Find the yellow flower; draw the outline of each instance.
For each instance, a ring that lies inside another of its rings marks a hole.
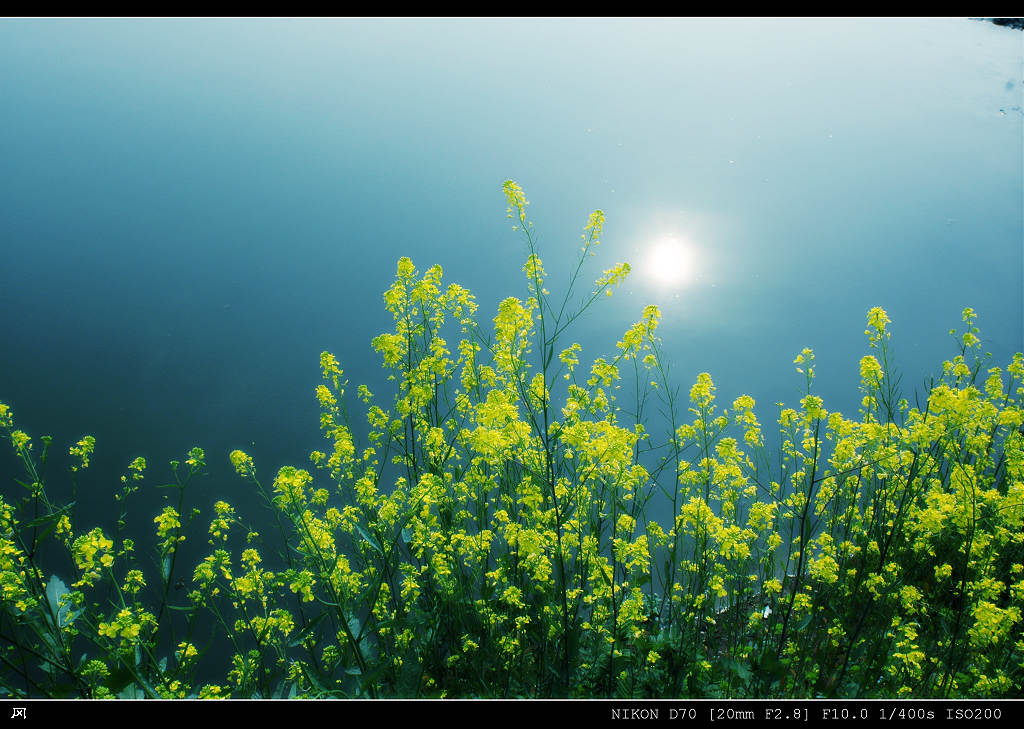
[[[113,542],[104,536],[99,527],[76,539],[72,546],[72,552],[76,565],[82,572],[82,578],[74,584],[75,588],[85,585],[93,586],[100,575],[100,567],[110,567],[113,563],[113,559],[110,553],[113,547]]]
[[[503,592],[501,600],[512,608],[520,608],[524,606],[522,599],[522,592],[518,587],[510,586]]]
[[[141,570],[135,569],[131,569],[125,576],[124,592],[134,595],[140,590],[145,587],[145,579],[142,575]]]
[[[244,477],[251,476],[254,472],[254,466],[252,458],[244,452],[236,449],[230,453],[229,458],[233,466],[238,474]]]
[[[157,535],[162,539],[166,539],[170,531],[181,528],[181,525],[178,512],[173,507],[167,506],[160,515],[154,518],[154,522],[158,524]]]
[[[291,582],[289,586],[292,592],[301,595],[302,602],[312,602],[314,598],[311,590],[316,583],[311,572],[307,570],[303,570],[295,576],[295,580]]]
[[[129,471],[134,482],[142,479],[147,464],[145,458],[141,457],[136,457],[129,465]]]
[[[882,369],[880,364],[876,358],[870,354],[861,359],[860,364],[860,374],[861,378],[866,385],[875,386],[880,382],[882,375]]]
[[[325,351],[321,353],[320,360],[323,379],[329,380],[336,376],[340,376],[343,374],[338,361],[334,355],[329,352]],[[408,261],[408,259],[401,259],[404,261]]]
[[[231,694],[218,685],[211,685],[209,684],[202,687],[199,692],[198,697],[200,699],[228,699]]]
[[[715,387],[709,373],[699,373],[697,382],[692,387],[690,391],[690,400],[699,407],[706,407],[713,403]]]
[[[198,447],[194,447],[189,452],[189,457],[186,461],[186,464],[195,469],[199,469],[205,465],[205,455],[204,450]]]
[[[516,216],[522,222],[526,221],[525,209],[529,204],[524,193],[522,188],[515,182],[511,180],[506,180],[503,185],[503,189],[508,203],[508,217]]]
[[[970,641],[973,646],[980,648],[999,643],[1007,637],[1012,629],[1021,619],[1021,611],[1016,605],[1003,609],[987,601],[982,601],[973,608],[973,615],[975,622],[969,630]]]
[[[22,431],[18,430],[11,433],[11,440],[14,447],[19,452],[25,449],[31,449],[32,445],[30,441],[30,437]]]
[[[875,333],[882,334],[885,330],[886,324],[891,322],[885,310],[880,307],[874,307],[868,311],[868,323],[870,328],[875,330]],[[871,331],[866,331],[865,334],[871,334]]]
[[[616,286],[622,283],[631,271],[631,266],[625,262],[621,262],[608,269],[596,280],[595,285],[598,291],[606,289],[605,294],[611,296],[611,287]]]
[[[69,450],[69,455],[78,456],[79,460],[79,464],[71,467],[73,472],[89,467],[90,458],[95,448],[95,438],[91,436],[86,436],[77,442],[76,446],[72,446]]]

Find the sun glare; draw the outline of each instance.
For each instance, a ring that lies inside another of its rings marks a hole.
[[[686,284],[692,279],[694,271],[693,256],[691,247],[681,240],[674,237],[664,237],[651,244],[647,251],[643,270],[650,280],[662,286],[680,286]]]

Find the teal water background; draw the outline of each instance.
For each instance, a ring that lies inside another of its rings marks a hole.
[[[258,511],[226,459],[234,447],[249,451],[267,482],[282,464],[306,465],[308,452],[321,447],[315,398],[321,350],[336,353],[352,385],[366,382],[382,401],[391,397],[369,339],[391,326],[382,299],[400,256],[410,256],[421,270],[435,263],[477,295],[485,322],[505,296],[526,296],[521,273],[526,249],[506,218],[501,181],[515,178],[526,191],[553,293],[566,282],[588,213],[601,207],[608,221],[589,279],[621,259],[636,264],[632,278],[579,325],[584,362],[607,353],[649,302],[663,307],[661,336],[683,394],[703,370],[713,374],[722,406],[746,392],[770,431],[778,400],[796,405],[802,382],[791,361],[806,346],[817,352],[817,390],[828,409],[856,414],[859,358],[866,353],[865,314],[874,305],[889,311],[895,357],[911,389],[957,352],[948,332],[966,305],[977,309],[985,349],[1001,367],[1024,346],[1023,33],[968,19],[846,20],[5,20],[0,23],[0,396],[30,435],[53,434],[58,455],[85,433],[98,438],[93,467],[80,479],[82,527],[109,523],[117,479],[136,455],[148,458],[154,484],[168,480],[167,462],[197,444],[206,449],[210,475],[191,497],[205,512],[222,497],[248,515]],[[649,246],[664,235],[688,240],[695,266],[678,286],[660,286],[640,271]],[[0,456],[3,494],[14,494],[15,463],[7,449]],[[159,511],[152,491],[138,502],[144,525]],[[54,489],[67,488],[62,465],[50,474]]]

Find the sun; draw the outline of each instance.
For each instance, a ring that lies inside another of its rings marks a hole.
[[[694,271],[693,249],[684,241],[676,237],[666,236],[655,241],[648,247],[645,257],[643,267],[644,274],[653,282],[662,286],[681,286],[692,280]]]

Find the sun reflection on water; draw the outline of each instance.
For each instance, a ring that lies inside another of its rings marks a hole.
[[[642,271],[646,278],[660,287],[681,288],[693,282],[696,272],[695,248],[687,241],[675,236],[664,236],[654,241],[646,250],[643,255]]]

